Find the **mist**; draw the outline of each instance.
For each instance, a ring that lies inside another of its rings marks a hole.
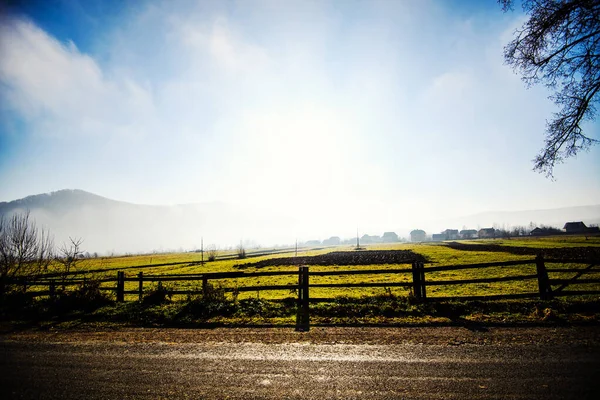
[[[8,202],[31,195],[76,188],[120,202],[109,206],[69,207],[66,202],[60,212],[31,208],[39,223],[52,228],[59,242],[70,236],[84,237],[88,251],[127,252],[197,248],[201,243],[231,246],[247,241],[266,246],[339,236],[343,238],[393,231],[403,238],[415,227],[434,232],[444,229],[546,221],[485,218],[464,222],[463,217],[496,210],[511,212],[595,205],[600,197],[600,166],[597,147],[557,169],[555,182],[531,171],[531,161],[543,143],[544,124],[554,108],[544,87],[527,88],[502,60],[503,48],[525,16],[520,12],[502,13],[495,2],[404,1],[400,2],[270,1],[158,1],[116,5],[102,2],[59,2],[52,13],[42,5],[0,8],[0,200]],[[598,123],[588,122],[585,128],[591,138],[598,138]]]

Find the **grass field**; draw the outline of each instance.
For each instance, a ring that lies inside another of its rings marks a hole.
[[[13,323],[46,327],[68,327],[81,324],[121,324],[141,326],[179,326],[259,324],[291,325],[295,324],[296,290],[226,293],[218,289],[267,285],[297,285],[297,265],[285,265],[285,259],[293,264],[294,251],[277,250],[270,254],[267,248],[248,253],[247,259],[232,259],[233,251],[212,262],[201,263],[200,253],[158,254],[80,260],[77,278],[99,279],[116,277],[118,271],[124,271],[127,277],[158,275],[239,272],[292,271],[294,275],[210,280],[215,292],[207,296],[176,295],[166,302],[164,289],[201,291],[201,282],[166,282],[162,292],[155,283],[144,282],[144,301],[138,302],[138,295],[126,294],[124,303],[114,303],[115,291],[103,291],[108,297],[87,292],[84,286],[70,286],[57,298],[39,297],[31,303],[18,297],[0,306],[1,319]],[[330,298],[335,300],[311,304],[311,324],[389,324],[508,323],[600,323],[600,299],[598,295],[572,296],[542,301],[537,298],[513,300],[466,300],[457,298],[465,296],[482,296],[527,293],[538,293],[537,279],[502,282],[427,286],[427,298],[450,297],[450,300],[423,303],[415,302],[407,288],[378,287],[374,288],[310,288],[311,298]],[[443,243],[395,244],[369,245],[366,250],[408,250],[425,259],[426,281],[479,279],[536,274],[536,267],[533,261],[537,249],[585,249],[593,252],[600,248],[600,238],[587,239],[579,236],[470,241],[468,250],[460,250]],[[311,272],[320,271],[390,270],[390,273],[377,274],[311,276],[311,285],[322,283],[412,282],[412,273],[392,273],[391,270],[409,268],[411,264],[379,264],[369,265],[309,265]],[[525,265],[427,272],[428,268],[445,266],[510,261],[533,260]],[[358,254],[350,245],[337,247],[299,249],[298,256],[317,256],[336,252],[353,257]],[[569,285],[568,290],[600,291],[600,283]],[[546,262],[547,268],[588,268],[589,263],[563,264]],[[576,276],[575,272],[549,272],[550,279],[570,279]],[[581,278],[600,279],[600,266],[595,266],[591,273],[587,273]],[[125,290],[137,291],[139,282],[127,281]],[[252,265],[263,260],[274,260],[271,266]],[[510,249],[528,249],[526,255],[511,253]],[[101,287],[114,288],[116,282],[104,282]],[[28,291],[43,290],[34,286]]]
[[[127,277],[135,277],[140,271],[147,275],[192,274],[239,271],[239,265],[270,259],[295,256],[294,250],[275,254],[252,257],[251,251],[248,258],[219,260],[200,264],[201,257],[200,253],[160,254],[91,259],[81,261],[78,268],[87,271],[99,271],[80,275],[92,278],[115,277],[118,270],[124,270]],[[431,243],[367,245],[367,250],[410,250],[427,258],[426,266],[455,265],[533,259],[533,255],[518,255],[500,251],[465,251],[453,249],[441,243]],[[537,282],[533,280],[478,284],[437,286],[428,287],[428,297],[511,294],[537,291]],[[555,248],[600,247],[600,237],[586,238],[582,236],[560,236],[556,237],[468,241],[469,244],[494,245],[540,249]],[[535,263],[526,265],[427,273],[426,281],[471,279],[536,274]],[[384,293],[392,293],[396,295],[408,295],[408,288],[315,288],[311,290],[311,297],[329,298],[339,296],[355,297],[380,295]],[[411,273],[391,274],[312,277],[310,283],[411,282]],[[296,276],[264,277],[214,280],[213,284],[229,288],[247,286],[272,285],[291,285],[297,282]],[[309,265],[312,271],[321,271],[367,269],[394,269],[406,267],[411,265],[385,264],[384,265],[330,266]],[[260,292],[241,292],[239,298],[251,298],[272,299],[293,296],[289,291],[264,291]],[[298,256],[312,256],[337,251],[354,251],[350,245],[315,249],[300,249]],[[251,266],[244,269],[245,272],[264,271],[298,271],[295,266],[272,266],[259,269]],[[201,284],[197,282],[170,282],[169,287],[180,290],[199,288]],[[547,268],[585,268],[588,264],[548,264]],[[567,279],[573,277],[572,273],[550,273],[550,279]],[[598,285],[573,285],[574,290],[599,290]],[[127,282],[126,290],[137,290],[137,282]],[[598,272],[585,274],[586,278],[600,278],[600,267]],[[153,284],[147,283],[144,290],[150,290]],[[168,263],[184,263],[176,265],[160,265]],[[270,250],[261,250],[254,253],[264,253]]]

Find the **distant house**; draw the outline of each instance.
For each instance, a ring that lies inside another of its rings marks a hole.
[[[547,226],[541,225],[543,226],[537,227],[530,232],[531,237],[532,236],[540,236],[559,235],[564,234],[564,232],[557,228],[551,226]]]
[[[565,230],[567,234],[582,234],[599,233],[600,229],[596,226],[592,227],[587,227],[584,223],[580,221],[581,222],[568,222],[564,225],[563,229]]]
[[[327,239],[323,240],[322,244],[328,246],[338,245],[342,242],[341,241],[340,237],[334,236]]]
[[[545,230],[544,230],[539,227],[537,227],[531,231],[530,234],[532,236],[541,236],[546,235],[546,234]]]
[[[426,240],[426,232],[420,229],[417,229],[410,232],[411,240],[413,242],[421,242]]]
[[[447,237],[445,233],[440,233],[438,234],[432,234],[432,241],[440,241],[447,240]]]
[[[362,244],[381,243],[381,237],[380,237],[376,235],[372,235],[364,234],[360,239],[360,243]]]
[[[394,232],[384,232],[383,236],[382,237],[382,242],[387,242],[385,243],[394,242],[398,242],[398,235]]]
[[[571,234],[580,233],[585,233],[588,231],[588,227],[582,222],[581,221],[577,222],[568,222],[564,225],[563,229],[568,233],[573,233]]]
[[[458,239],[460,238],[459,233],[459,231],[455,229],[447,229],[441,233],[445,235],[445,240],[453,240]]]
[[[477,237],[477,230],[476,230],[470,229],[472,230],[462,230],[459,232],[462,239],[469,239]]]
[[[483,228],[478,231],[478,237],[481,238],[495,238],[495,229],[493,228]]]

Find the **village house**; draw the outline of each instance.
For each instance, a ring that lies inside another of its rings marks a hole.
[[[478,237],[481,238],[495,238],[495,229],[493,228],[483,228],[478,231]]]
[[[477,236],[477,230],[471,229],[469,230],[461,230],[460,233],[460,237],[463,239],[469,239],[476,238]]]
[[[420,229],[417,229],[410,232],[411,240],[413,242],[422,242],[426,240],[426,232]]]
[[[383,236],[382,237],[382,242],[388,243],[393,242],[398,242],[398,235],[394,232],[384,232]]]
[[[541,229],[540,227],[537,227],[531,231],[530,234],[532,236],[542,236],[547,234],[545,230]]]
[[[567,234],[581,234],[600,233],[600,229],[596,226],[592,227],[587,227],[583,222],[579,221],[580,222],[568,222],[564,225],[563,229],[565,230]]]
[[[563,229],[567,232],[566,233],[572,234],[579,233],[585,233],[588,231],[588,227],[582,222],[581,221],[577,222],[568,222],[564,225]]]
[[[441,233],[445,235],[445,239],[443,240],[453,240],[458,239],[460,238],[459,233],[460,232],[456,229],[447,229]]]
[[[341,241],[340,237],[334,236],[327,239],[323,240],[322,244],[328,246],[338,245],[342,242]]]
[[[442,233],[438,233],[440,234],[432,234],[432,241],[441,241],[446,240],[446,234]]]

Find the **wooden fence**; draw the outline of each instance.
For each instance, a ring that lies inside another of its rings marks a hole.
[[[417,302],[457,300],[485,300],[535,298],[549,300],[559,296],[584,295],[600,295],[600,290],[563,290],[572,285],[583,284],[600,284],[600,278],[590,279],[580,279],[584,274],[600,272],[593,269],[599,261],[588,262],[577,260],[545,260],[541,255],[534,259],[459,265],[425,267],[422,262],[414,262],[411,267],[388,269],[365,269],[321,271],[309,272],[310,268],[302,265],[297,271],[228,272],[193,274],[145,275],[141,271],[135,276],[125,276],[124,271],[118,271],[116,278],[106,278],[95,280],[100,283],[115,282],[114,287],[100,287],[101,290],[115,291],[117,301],[121,302],[125,300],[125,295],[135,295],[140,301],[144,297],[144,282],[201,282],[201,289],[181,290],[169,289],[167,293],[175,295],[200,294],[208,290],[209,281],[215,280],[283,276],[298,276],[298,283],[283,285],[263,285],[231,287],[223,287],[225,292],[252,292],[286,290],[297,292],[298,300],[298,316],[299,326],[308,329],[309,319],[309,303],[333,301],[333,298],[312,298],[309,293],[310,288],[358,288],[379,287],[383,288],[404,287],[412,291],[414,297]],[[438,286],[477,284],[529,280],[537,280],[538,291],[495,295],[446,297],[427,295],[427,287]],[[442,272],[471,269],[528,265],[536,265],[536,273],[507,276],[454,280],[427,280],[426,275],[435,272]],[[310,277],[353,275],[377,275],[379,274],[405,274],[412,277],[412,281],[395,282],[325,283],[310,283]],[[49,290],[32,292],[37,296],[54,295],[57,287],[85,283],[86,279],[58,279],[53,276],[44,276],[32,281],[15,280],[10,283],[23,285],[25,289],[31,286],[47,286]],[[546,263],[575,264],[590,264],[584,268],[547,268]],[[548,273],[575,273],[568,279],[549,279]],[[126,290],[125,282],[138,282],[136,290]]]

